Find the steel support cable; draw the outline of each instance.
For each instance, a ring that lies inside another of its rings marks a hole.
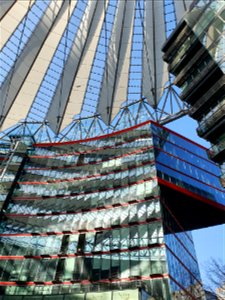
[[[183,107],[182,107],[177,93],[173,88],[174,85],[173,80],[173,76],[172,74],[168,72],[169,76],[169,85],[167,89],[167,93],[162,107],[160,110],[160,115],[159,120],[162,120],[163,114],[165,115],[165,114],[169,117],[170,117],[174,115],[176,120],[176,115],[178,114],[173,111],[174,105],[173,106],[174,101],[174,99],[176,103],[181,113],[182,111],[184,115],[185,114],[186,114],[184,110],[186,106],[182,101]],[[172,23],[174,28],[177,24],[177,18],[175,10],[175,5],[174,0],[171,0],[171,2],[166,4],[164,1],[164,7],[163,5],[164,13],[164,28],[166,33],[167,39],[171,30],[169,30],[167,25]],[[170,106],[170,112],[166,113],[165,110],[168,98],[169,96]],[[173,20],[167,20],[167,16],[168,14],[173,15]],[[186,11],[187,7],[185,1],[183,0],[183,4]],[[168,6],[171,7],[172,5],[173,9],[172,10],[168,12]]]
[[[104,44],[105,50],[105,56],[107,52],[107,42],[108,34],[107,30],[106,9],[106,0],[104,0],[104,21],[105,27],[104,25],[105,33],[105,46]],[[108,60],[106,57],[105,63],[106,63],[105,67],[106,77],[106,87],[108,87]],[[108,88],[106,88],[106,94],[107,110],[107,116],[109,116],[110,109],[109,105],[108,92]],[[108,129],[109,131],[109,126]]]
[[[157,72],[156,57],[156,45],[155,28],[155,4],[153,0],[152,3],[152,10],[153,32],[153,52],[154,70],[154,85],[152,87],[152,91],[154,103],[154,108],[157,108],[157,99],[156,100],[157,94],[156,90],[157,92],[156,80],[157,80],[156,76]],[[156,109],[156,118],[158,121],[157,111]]]
[[[58,106],[57,124],[59,123],[62,116],[60,116],[61,105],[62,97],[63,85],[65,69],[66,60],[67,56],[66,53],[68,45],[67,41],[68,37],[69,26],[69,22],[71,14],[71,0],[69,0],[68,12],[67,19],[67,24],[68,24],[66,28],[65,41],[64,51],[63,56],[64,54],[63,63],[63,71],[61,76],[60,87],[59,105]]]
[[[153,88],[153,84],[152,71],[150,65],[151,65],[150,62],[149,51],[148,51],[146,35],[145,30],[144,19],[143,15],[141,11],[140,3],[139,1],[141,0],[138,0],[139,12],[141,22],[142,30],[143,30],[142,35],[143,36],[144,48],[146,52],[146,56],[147,62],[148,72],[150,77],[151,85]],[[143,50],[142,51],[143,53]]]
[[[115,71],[116,76],[115,80],[114,80],[112,96],[112,101],[111,110],[109,112],[109,117],[108,121],[110,124],[112,116],[113,104],[115,96],[116,85],[118,73],[119,67],[119,63],[121,51],[123,37],[124,33],[124,29],[125,19],[127,8],[127,0],[125,0],[125,4],[123,14],[122,26],[120,34],[120,40],[119,45],[118,56],[117,58],[118,62],[116,66],[116,73]]]
[[[28,19],[29,11],[30,13],[31,4],[32,0],[29,0],[29,4],[27,12],[23,21],[23,25],[21,33],[19,40],[19,41],[16,53],[16,58],[11,70],[11,72],[8,87],[7,85],[6,97],[5,97],[1,112],[0,119],[0,127],[3,120],[4,121],[5,116],[4,115],[4,111],[8,97],[11,86],[11,84],[14,73],[19,55],[21,49],[20,49],[22,44],[22,40],[24,36],[25,28],[26,30],[26,24]]]
[[[136,11],[137,1],[139,0],[134,0],[135,4],[134,5],[134,18],[133,22],[132,35],[132,40],[131,44],[132,44],[130,53],[129,62],[129,69],[128,73],[129,75],[128,82],[126,99],[126,103],[125,107],[129,106],[128,105],[128,88],[130,81],[131,67],[131,63],[133,50],[134,44],[133,45],[134,35],[135,24],[136,16]],[[127,110],[125,109],[124,108],[123,114],[126,114]]]

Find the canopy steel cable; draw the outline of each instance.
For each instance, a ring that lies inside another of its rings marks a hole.
[[[106,106],[107,112],[107,116],[109,116],[110,108],[109,103],[108,86],[108,60],[106,56],[105,61],[106,78],[106,98],[107,108]],[[105,55],[107,52],[107,41],[108,35],[107,30],[106,9],[106,0],[104,0],[104,15],[105,15],[104,19],[105,27],[104,25],[105,33]],[[110,43],[109,44],[110,46]]]
[[[59,123],[61,118],[60,113],[61,108],[62,94],[63,90],[64,76],[65,71],[66,57],[67,57],[66,53],[68,45],[67,41],[68,39],[69,24],[71,9],[71,0],[69,0],[68,12],[67,17],[67,24],[68,24],[66,28],[65,41],[64,53],[62,54],[64,55],[63,62],[64,65],[63,70],[61,77],[60,84],[60,90],[59,103],[58,108],[57,123]]]
[[[0,119],[0,123],[4,120],[5,116],[4,115],[4,111],[8,97],[11,86],[11,84],[14,73],[19,56],[20,50],[22,44],[22,40],[24,36],[25,28],[26,30],[26,24],[28,19],[29,11],[30,13],[31,4],[32,0],[29,0],[29,4],[27,12],[23,22],[23,26],[22,28],[16,53],[16,58],[11,70],[10,75],[9,82],[7,87],[6,96],[4,100],[4,102],[1,111]]]
[[[153,52],[154,70],[154,75],[153,73],[154,79],[154,86],[152,86],[152,91],[154,103],[154,108],[157,108],[157,98],[156,100],[157,94],[157,85],[156,87],[157,81],[156,75],[157,73],[156,54],[156,44],[155,27],[156,27],[155,20],[155,4],[153,0],[152,3],[152,18],[153,24],[152,22],[153,28]],[[158,121],[157,111],[156,109],[156,118]]]
[[[117,59],[118,62],[116,66],[116,74],[118,74],[119,65],[121,50],[123,37],[124,35],[124,29],[125,19],[127,8],[127,1],[129,0],[124,0],[125,2],[124,10],[123,12],[122,27],[120,35],[119,49]],[[112,98],[112,105],[113,107],[113,103],[115,99],[114,100],[115,96],[116,88],[116,83],[117,77],[116,77],[113,85]],[[109,122],[110,123],[112,116],[112,109],[111,107],[109,119],[108,118]]]
[[[134,0],[134,14],[133,19],[134,17],[133,24],[132,33],[131,50],[129,60],[129,72],[128,70],[129,78],[128,82],[127,93],[125,103],[126,103],[125,105],[126,109],[124,110],[125,112],[127,108],[129,103],[128,96],[128,90],[130,82],[131,66],[132,56],[133,50],[134,44],[133,46],[134,34],[135,25],[136,13],[136,9],[137,1],[139,0]]]
[[[149,53],[147,45],[146,35],[145,28],[144,19],[143,15],[141,11],[140,3],[139,1],[141,0],[138,0],[139,12],[141,23],[141,24],[143,31],[143,37],[144,47],[146,54],[147,63],[148,71],[150,79],[151,86],[153,87],[153,82],[151,66],[150,61]],[[143,82],[143,79],[142,80]]]
[[[173,114],[173,108],[172,93],[169,93],[169,91],[173,85],[172,79],[173,79],[172,73],[168,72],[169,76],[169,82],[168,91],[166,97],[166,99],[170,96],[170,105],[171,111],[169,112]],[[167,36],[168,34],[168,22],[166,17],[167,13],[166,10],[166,6],[165,1],[163,6],[164,10],[164,27],[166,34]],[[173,7],[173,11],[172,11],[174,19],[173,22],[175,26],[174,25],[174,29],[177,24],[177,20],[175,10],[175,5],[174,0],[171,0],[170,6],[171,4]],[[160,116],[160,120],[162,118],[164,111],[166,104],[166,100],[164,102]],[[186,11],[186,5],[184,0],[183,1],[183,3]],[[168,39],[168,36],[167,37]]]
[[[167,26],[168,22],[166,16],[167,15],[166,10],[166,5],[164,1],[164,7],[163,5],[164,11],[164,22],[166,35],[168,35],[168,30]],[[174,25],[174,29],[177,24],[177,20],[175,10],[173,10],[174,18],[174,20],[173,20],[175,27]],[[169,78],[170,86],[172,85],[172,76],[170,72],[169,74]],[[174,0],[171,0],[171,4],[173,7],[174,9],[175,7]],[[186,11],[186,5],[184,1],[185,0],[183,0],[185,9]],[[168,36],[167,37],[168,39]]]

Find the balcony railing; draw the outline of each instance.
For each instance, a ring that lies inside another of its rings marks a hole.
[[[221,184],[225,189],[225,174],[223,174],[220,179]]]
[[[225,151],[225,139],[224,139],[218,143],[214,145],[208,150],[208,154],[211,159],[213,160],[220,152]]]
[[[201,97],[191,109],[190,113],[191,115],[195,114],[198,109],[203,105],[211,98],[212,98],[215,93],[219,91],[218,90],[222,89],[225,84],[225,75],[219,79],[205,94]]]
[[[209,130],[217,121],[223,117],[225,117],[225,99],[219,104],[218,104],[216,108],[217,108],[216,111],[209,116],[204,119],[200,122],[199,126],[197,129],[198,134],[201,136]]]
[[[181,100],[182,99],[186,99],[189,93],[190,94],[192,93],[190,92],[196,88],[196,86],[201,85],[199,84],[203,82],[204,78],[205,79],[215,71],[216,66],[213,60],[208,63],[208,65],[200,72],[202,73],[198,73],[192,81],[183,91],[180,95]]]

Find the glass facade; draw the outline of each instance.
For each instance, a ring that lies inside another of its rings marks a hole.
[[[197,0],[192,5],[189,12],[185,15],[180,24],[175,30],[173,34],[164,46],[163,51],[165,52],[164,58],[169,65],[169,69],[176,77],[175,81],[176,85],[180,87],[182,91],[180,95],[181,99],[190,105],[190,116],[197,120],[199,124],[197,131],[199,135],[213,144],[209,152],[210,158],[221,165],[221,170],[224,170],[225,156],[225,134],[224,130],[225,126],[225,59],[225,5],[224,1],[216,0],[212,1],[208,0],[205,1]],[[221,182],[225,187],[224,174],[221,177]]]
[[[184,229],[177,219],[176,215],[168,204],[168,197],[163,191],[164,185],[170,184],[169,188],[175,192],[177,188],[182,188],[182,193],[189,192],[188,197],[199,202],[205,199],[212,205],[219,205],[220,209],[225,208],[225,194],[219,183],[219,168],[208,160],[205,149],[153,122],[147,122],[128,129],[102,136],[79,141],[43,144],[36,144],[26,149],[21,141],[16,147],[12,157],[8,159],[1,185],[4,190],[2,201],[3,208],[1,216],[0,239],[0,288],[3,299],[114,299],[125,299],[131,293],[130,299],[147,299],[148,295],[160,300],[179,299],[204,299],[201,287],[201,281],[191,233]]]
[[[223,205],[225,201],[225,195],[219,179],[220,172],[216,164],[212,162],[208,159],[206,149],[194,144],[190,141],[186,140],[179,136],[163,129],[162,127],[152,125],[154,147],[155,151],[156,165],[158,176],[165,180],[169,181],[176,184],[204,197],[215,201]]]

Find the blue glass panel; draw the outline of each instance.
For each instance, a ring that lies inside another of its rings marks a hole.
[[[158,162],[157,166],[157,170],[160,171],[159,176],[166,180],[185,188],[186,189],[191,191],[204,197],[215,201],[224,205],[225,201],[225,194],[222,190],[220,191],[216,189],[198,181],[184,174],[182,174],[177,171],[173,170],[161,165]],[[168,176],[170,177],[166,177],[165,174]]]

